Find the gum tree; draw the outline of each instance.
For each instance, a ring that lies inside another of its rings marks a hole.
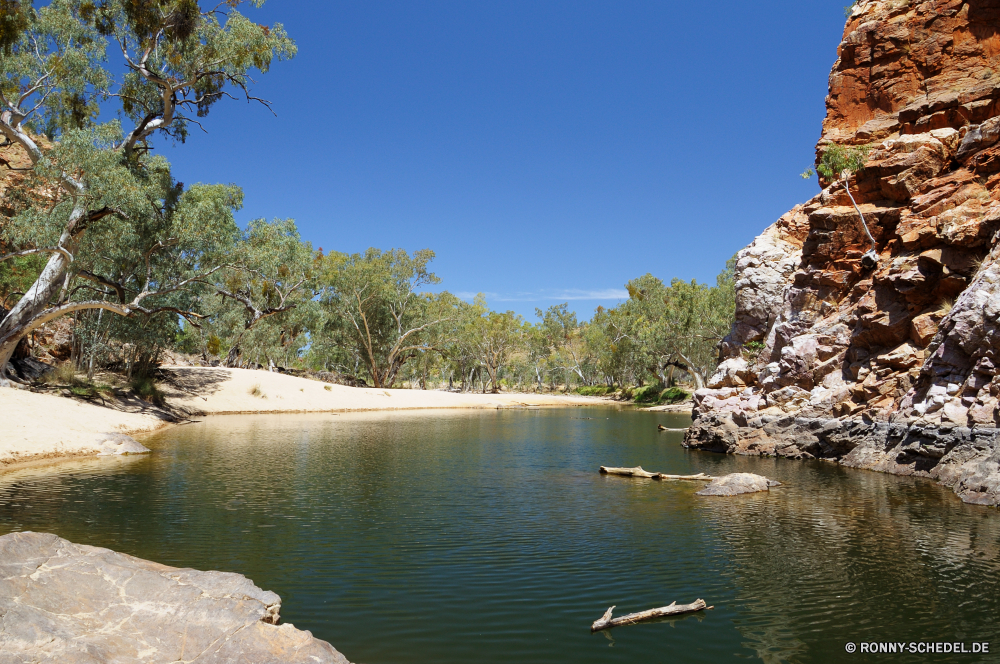
[[[322,333],[340,341],[339,345],[349,349],[364,364],[375,387],[392,387],[403,365],[418,354],[435,350],[435,328],[451,317],[447,307],[440,307],[440,299],[419,294],[420,287],[439,283],[439,279],[427,269],[435,253],[428,249],[417,251],[411,257],[406,251],[397,249],[386,251],[371,248],[362,254],[331,253],[324,258],[322,274],[322,303],[327,315],[327,324]]]
[[[232,339],[226,360],[226,366],[237,367],[246,363],[241,359],[246,349],[262,354],[272,366],[277,356],[287,359],[287,348],[302,344],[304,335],[313,315],[313,298],[316,293],[315,267],[319,260],[309,243],[302,240],[292,219],[269,222],[262,219],[252,220],[236,243],[230,259],[233,267],[212,280],[219,303],[215,326],[226,337]],[[290,313],[298,309],[299,317]]]
[[[11,261],[23,268],[28,257],[46,257],[34,280],[0,321],[0,382],[17,342],[42,324],[69,313],[100,308],[125,317],[170,312],[195,318],[196,313],[178,305],[181,293],[200,288],[207,277],[225,268],[226,243],[233,240],[232,212],[239,207],[241,195],[231,187],[199,187],[187,192],[171,178],[167,161],[151,154],[154,137],[183,141],[191,125],[198,125],[218,100],[236,94],[253,101],[251,71],[267,72],[273,60],[292,57],[296,48],[281,26],[259,26],[238,12],[244,0],[230,0],[203,8],[196,0],[55,0],[36,10],[28,0],[6,0],[0,32],[0,130],[5,144],[27,155],[25,186],[5,193],[5,206],[15,213],[0,228],[8,253],[0,257],[0,266]]]

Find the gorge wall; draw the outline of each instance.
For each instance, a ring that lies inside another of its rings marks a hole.
[[[851,178],[851,190],[870,227],[879,261],[869,270],[860,260],[871,245],[842,183],[820,180],[826,188],[811,200],[789,211],[738,254],[736,319],[731,334],[721,343],[721,364],[706,388],[695,393],[695,423],[684,440],[687,447],[735,453],[830,459],[849,466],[932,477],[952,486],[967,503],[1000,504],[1000,209],[1000,0],[863,0],[853,6],[830,78],[827,112],[817,150],[818,159],[830,145],[871,147],[864,169]]]

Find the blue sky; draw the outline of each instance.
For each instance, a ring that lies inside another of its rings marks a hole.
[[[272,101],[277,118],[261,106],[221,101],[184,145],[163,147],[182,182],[233,182],[245,188],[246,205],[239,219],[293,217],[305,238],[325,250],[357,252],[369,247],[435,250],[440,287],[467,298],[483,291],[493,309],[512,309],[532,320],[534,309],[568,301],[584,320],[597,305],[612,306],[625,296],[624,283],[643,274],[712,282],[728,258],[789,208],[815,194],[818,185],[797,175],[811,164],[822,121],[828,76],[844,26],[843,3],[799,0],[690,2],[512,0],[408,1],[271,0],[260,10],[246,9],[258,23],[282,22],[299,47],[299,56],[258,78],[254,93]]]

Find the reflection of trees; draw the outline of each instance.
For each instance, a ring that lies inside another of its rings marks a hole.
[[[959,504],[950,492],[924,481],[808,464],[781,464],[774,464],[775,476],[788,485],[769,494],[703,501],[700,508],[717,533],[739,606],[735,623],[750,647],[766,662],[816,662],[842,659],[847,641],[923,641],[988,640],[1000,636],[991,619],[1000,595],[1000,522],[995,511]]]

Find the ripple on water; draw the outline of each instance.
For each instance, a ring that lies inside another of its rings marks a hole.
[[[992,619],[1000,596],[1000,528],[995,510],[963,505],[948,491],[927,482],[788,460],[739,458],[684,451],[678,434],[657,432],[654,425],[683,426],[683,416],[598,409],[557,411],[222,417],[164,432],[151,440],[152,456],[75,462],[58,471],[28,471],[0,478],[0,532],[29,529],[54,532],[77,542],[106,546],[169,564],[237,571],[283,596],[283,618],[330,641],[356,662],[633,662],[658,661],[701,662],[754,658],[772,662],[824,662],[841,660],[847,640],[992,640],[1000,644]],[[689,483],[640,481],[597,474],[599,465],[634,466],[679,473],[757,472],[785,483],[770,493],[728,498],[698,498]],[[714,611],[590,635],[588,625],[614,603],[617,614],[702,597],[715,606]]]

